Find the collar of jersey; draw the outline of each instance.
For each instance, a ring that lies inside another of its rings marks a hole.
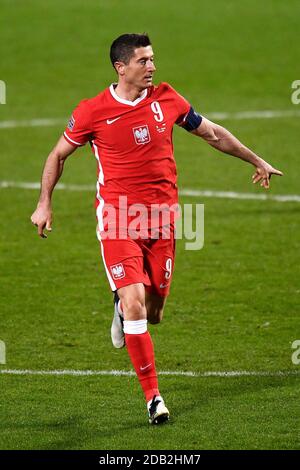
[[[147,94],[147,89],[145,89],[140,97],[133,101],[126,100],[119,97],[116,93],[114,89],[114,85],[118,85],[116,83],[112,83],[109,88],[111,94],[114,99],[119,102],[123,104],[131,106],[135,106],[145,98],[146,98]]]

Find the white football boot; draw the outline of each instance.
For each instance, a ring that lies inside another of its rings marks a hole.
[[[169,411],[166,407],[163,400],[161,396],[154,396],[152,400],[153,401],[148,402],[147,408],[148,410],[149,419],[149,423],[154,425],[161,424],[169,420],[170,416]]]
[[[112,323],[111,328],[111,337],[112,343],[114,347],[119,349],[124,347],[125,345],[125,337],[123,329],[123,324],[124,320],[122,316],[119,312],[118,306],[119,300],[119,298],[116,291],[114,294],[114,314]]]

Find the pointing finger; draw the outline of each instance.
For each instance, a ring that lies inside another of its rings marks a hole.
[[[283,176],[283,173],[281,171],[277,170],[274,169],[272,172],[272,174],[279,175],[279,176]]]

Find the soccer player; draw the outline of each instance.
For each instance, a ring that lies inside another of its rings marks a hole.
[[[215,148],[252,164],[256,168],[252,178],[254,183],[260,182],[262,187],[267,188],[272,174],[283,175],[242,144],[226,129],[210,121],[196,112],[188,101],[174,90],[167,82],[153,86],[153,76],[156,69],[150,40],[147,34],[124,34],[113,41],[110,52],[110,59],[119,79],[95,97],[81,101],[74,111],[63,135],[49,155],[43,171],[40,196],[37,207],[31,218],[32,223],[37,226],[39,236],[46,238],[44,230],[51,231],[52,218],[51,203],[52,192],[62,173],[65,160],[79,147],[89,142],[98,163],[97,193],[96,197],[97,229],[104,264],[109,283],[114,295],[115,308],[111,332],[113,345],[117,348],[126,347],[145,396],[150,423],[155,424],[163,423],[169,419],[169,412],[159,391],[152,340],[147,329],[147,321],[154,324],[161,321],[172,278],[175,257],[174,224],[176,213],[173,209],[177,202],[176,167],[173,154],[172,131],[174,124],[203,139]],[[140,232],[130,229],[140,208],[143,216],[138,219],[143,228]],[[156,203],[163,206],[163,211],[152,210]],[[161,218],[168,215],[167,223]]]

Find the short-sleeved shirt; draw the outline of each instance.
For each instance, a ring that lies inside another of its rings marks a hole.
[[[191,107],[188,101],[173,89],[168,83],[162,82],[161,84],[145,89],[141,96],[133,102],[122,99],[115,93],[115,83],[93,98],[81,101],[74,111],[64,134],[65,139],[74,146],[81,146],[89,142],[98,162],[98,173],[96,203],[99,230],[102,231],[107,220],[107,206],[114,207],[118,214],[120,210],[120,196],[122,201],[126,200],[127,206],[134,204],[142,204],[150,211],[151,205],[163,204],[170,207],[178,203],[177,174],[173,150],[172,134],[174,124],[182,125]],[[161,226],[161,218],[154,223]]]

